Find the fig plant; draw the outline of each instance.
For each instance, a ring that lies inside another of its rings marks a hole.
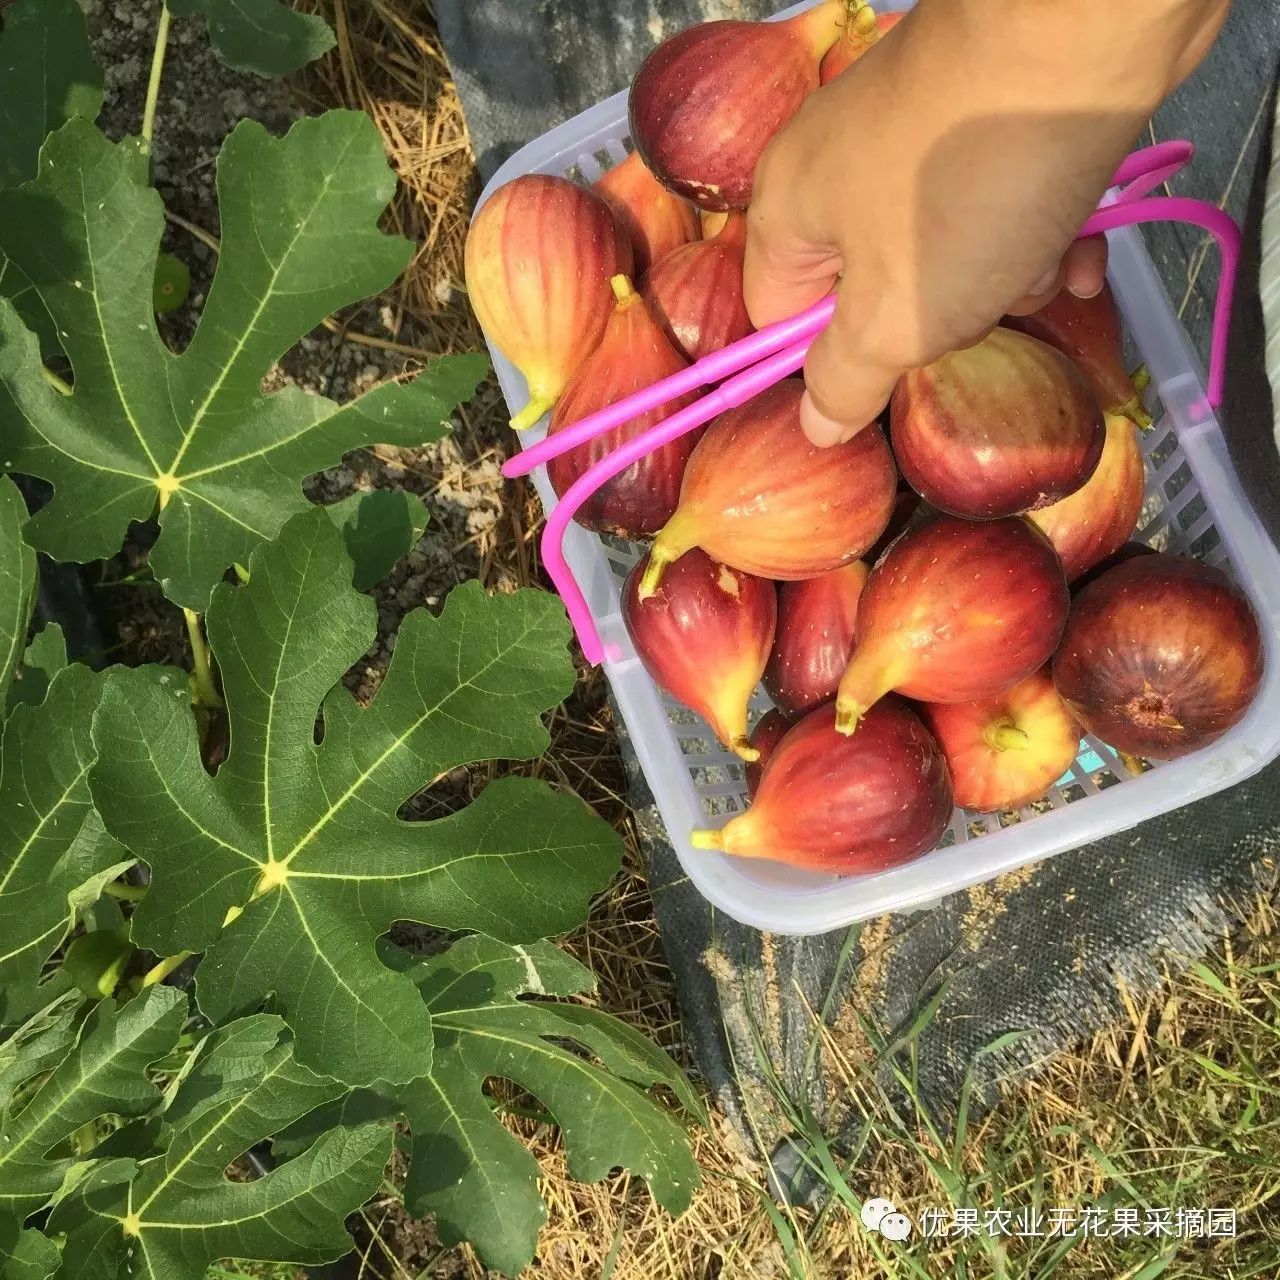
[[[449,817],[416,822],[405,805],[443,774],[474,762],[530,760],[550,741],[542,719],[574,686],[567,621],[555,598],[532,590],[489,599],[475,583],[456,588],[438,616],[419,608],[403,620],[385,680],[363,707],[342,683],[376,638],[373,586],[422,535],[427,511],[413,495],[375,492],[320,510],[304,497],[303,480],[365,444],[419,445],[439,438],[485,371],[480,357],[448,357],[342,405],[298,389],[262,390],[275,361],[333,312],[381,290],[407,265],[412,246],[378,229],[395,184],[372,124],[360,113],[329,112],[274,138],[250,121],[232,131],[217,163],[222,252],[194,338],[175,353],[157,330],[155,284],[164,210],[147,172],[170,17],[201,13],[224,60],[263,74],[291,69],[328,48],[327,27],[273,0],[172,0],[161,9],[142,137],[111,141],[94,124],[102,86],[76,0],[19,0],[5,11],[0,62],[23,68],[0,88],[0,462],[52,490],[33,517],[13,480],[0,479],[0,1273],[20,1277],[197,1279],[223,1256],[319,1265],[351,1248],[343,1222],[381,1183],[398,1121],[411,1130],[407,1208],[437,1216],[444,1239],[473,1241],[487,1264],[513,1274],[530,1262],[543,1216],[535,1161],[505,1126],[487,1081],[501,1076],[537,1097],[564,1128],[570,1170],[586,1180],[626,1166],[674,1213],[686,1207],[699,1179],[682,1119],[647,1094],[659,1085],[696,1116],[699,1101],[672,1060],[622,1023],[582,1002],[593,977],[546,939],[576,926],[619,862],[618,836],[577,799],[532,778],[502,777]],[[30,636],[40,552],[78,563],[114,555],[134,522],[158,524],[149,567],[188,628],[194,667],[95,668],[68,658],[56,624]],[[387,934],[407,922],[430,930],[429,958],[390,944]],[[246,1160],[259,1177],[227,1178],[228,1167]]]

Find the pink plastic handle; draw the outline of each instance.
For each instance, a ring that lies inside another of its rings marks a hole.
[[[1139,198],[1149,193],[1182,170],[1194,156],[1195,150],[1194,144],[1187,140],[1169,140],[1134,152],[1123,161],[1113,178],[1112,186],[1124,188],[1116,202],[1123,202]]]
[[[1208,202],[1184,197],[1146,197],[1127,200],[1104,207],[1093,214],[1081,230],[1081,237],[1105,232],[1125,226],[1158,221],[1182,221],[1200,227],[1214,238],[1220,250],[1221,266],[1213,316],[1206,397],[1210,406],[1217,408],[1223,397],[1232,308],[1241,248],[1242,234],[1240,228],[1225,211]]]
[[[599,487],[637,461],[671,441],[695,429],[729,409],[741,405],[780,380],[802,369],[809,347],[808,341],[791,346],[724,382],[719,388],[619,447],[588,470],[568,489],[547,518],[541,542],[543,563],[565,605],[587,661],[593,664],[617,658],[617,652],[606,652],[584,596],[565,559],[563,549],[564,534],[578,509]]]
[[[541,542],[544,565],[563,600],[587,661],[595,664],[618,657],[617,651],[606,651],[586,601],[563,555],[563,540],[569,524],[584,502],[601,486],[641,458],[747,400],[802,368],[810,346],[834,313],[834,294],[804,313],[737,342],[676,375],[604,409],[524,452],[503,467],[504,475],[525,474],[535,466],[690,391],[750,365],[704,397],[626,443],[595,464],[570,487],[548,517]],[[1124,189],[1086,221],[1077,238],[1100,234],[1128,225],[1165,220],[1185,221],[1204,229],[1217,240],[1222,261],[1213,325],[1207,400],[1212,407],[1221,403],[1232,305],[1240,252],[1241,230],[1224,211],[1206,202],[1182,197],[1150,197],[1146,194],[1185,166],[1194,152],[1190,142],[1167,142],[1130,155],[1117,172],[1114,185]]]
[[[754,333],[706,357],[691,366],[594,413],[512,457],[502,466],[502,473],[509,478],[525,474],[542,464],[685,394],[721,380],[769,356],[812,338],[829,324],[837,302],[833,293],[808,310]]]

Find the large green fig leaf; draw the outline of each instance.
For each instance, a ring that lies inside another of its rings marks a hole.
[[[314,1266],[345,1254],[352,1247],[342,1221],[376,1190],[391,1152],[391,1134],[385,1124],[333,1131],[296,1158],[251,1181],[230,1181],[224,1171],[241,1155],[342,1089],[335,1081],[315,1074],[295,1062],[279,1018],[259,1014],[210,1033],[163,1115],[168,1142],[162,1154],[138,1161],[110,1161],[90,1173],[53,1210],[49,1231],[66,1234],[60,1278],[74,1280],[201,1280],[209,1264],[222,1256]]]
[[[131,860],[105,832],[92,806],[87,775],[93,759],[91,722],[103,688],[102,677],[82,666],[72,666],[57,674],[40,706],[17,705],[5,724],[0,742],[0,1025],[12,1023],[26,1014],[43,964],[73,926],[77,911],[98,895],[101,885]]]
[[[119,1009],[111,1000],[94,1006],[69,1052],[29,1097],[17,1092],[0,1115],[0,1130],[6,1140],[0,1144],[0,1216],[21,1219],[47,1204],[59,1190],[76,1159],[68,1145],[64,1155],[55,1152],[83,1126],[106,1114],[133,1116],[144,1114],[160,1102],[159,1090],[146,1078],[145,1069],[174,1046],[187,1013],[187,997],[174,988],[154,987]],[[47,1055],[41,1055],[42,1040],[30,1043],[32,1074],[48,1067]],[[14,1074],[20,1074],[25,1062],[20,1048]]]
[[[442,1242],[471,1241],[488,1265],[513,1276],[530,1263],[546,1210],[538,1191],[539,1166],[527,1149],[502,1123],[484,1089],[486,1079],[499,1077],[515,1082],[545,1105],[563,1130],[570,1176],[594,1182],[619,1165],[644,1176],[657,1200],[672,1213],[683,1212],[700,1180],[685,1129],[642,1091],[653,1084],[668,1087],[694,1116],[703,1116],[700,1101],[682,1072],[661,1049],[614,1017],[584,1005],[545,999],[575,995],[595,987],[591,972],[547,941],[517,947],[478,934],[459,941],[444,955],[418,961],[391,947],[389,961],[415,981],[431,1013],[436,1043],[432,1074],[399,1090],[360,1090],[308,1117],[279,1144],[284,1152],[337,1124],[353,1125],[402,1115],[412,1128],[411,1160],[405,1190],[406,1206],[416,1215],[435,1214]]]
[[[22,541],[22,527],[27,518],[27,507],[17,487],[6,477],[0,477],[0,718],[3,718],[11,683],[22,658],[33,605],[36,582],[35,553]]]
[[[230,723],[230,752],[215,778],[201,764],[191,707],[174,679],[164,688],[153,671],[112,672],[94,730],[99,756],[91,788],[108,831],[152,867],[152,886],[132,919],[134,941],[159,953],[206,951],[196,979],[199,1007],[215,1023],[270,1002],[292,1028],[298,1060],[353,1085],[413,1080],[431,1070],[431,1022],[411,979],[382,965],[374,941],[400,919],[523,941],[568,929],[583,919],[590,896],[607,882],[619,859],[617,835],[578,800],[527,778],[495,780],[468,808],[433,822],[406,822],[396,815],[404,802],[445,772],[473,761],[536,757],[549,742],[540,715],[566,697],[574,682],[562,605],[534,590],[488,599],[474,582],[454,589],[440,618],[417,610],[403,621],[387,675],[371,705],[362,709],[338,682],[375,639],[375,602],[353,590],[342,535],[322,509],[291,520],[276,542],[254,553],[247,586],[217,588],[207,617],[211,646],[220,664]]]
[[[469,396],[486,366],[479,356],[444,358],[409,382],[387,382],[343,407],[294,387],[263,395],[261,382],[278,358],[333,311],[387,287],[410,259],[410,243],[381,233],[377,223],[395,188],[375,126],[363,113],[337,111],[299,122],[280,140],[254,122],[242,121],[225,142],[217,165],[223,251],[196,335],[181,356],[169,352],[156,330],[151,286],[164,218],[159,196],[140,179],[143,159],[134,141],[113,145],[89,122],[73,120],[47,140],[36,180],[0,194],[0,247],[37,287],[74,369],[74,394],[67,396],[45,384],[34,339],[0,301],[0,462],[53,482],[54,497],[25,528],[29,542],[58,559],[83,561],[115,554],[130,521],[148,518],[160,507],[161,532],[149,560],[167,595],[182,605],[202,610],[226,569],[276,534],[290,516],[308,507],[300,482],[356,447],[374,443],[414,445],[440,438],[454,405]]]
[[[211,43],[220,60],[235,69],[265,76],[280,76],[294,71],[326,53],[335,43],[334,33],[321,18],[296,12],[281,0],[168,0],[168,8],[177,16],[201,15],[207,18]]]
[[[45,137],[71,118],[95,119],[102,104],[102,74],[93,58],[83,12],[76,0],[20,0],[5,12],[0,37],[0,188],[16,185],[36,176],[38,154]],[[51,319],[26,277],[0,253],[0,296],[11,299],[27,326],[38,333],[44,350],[56,349],[57,344]]]

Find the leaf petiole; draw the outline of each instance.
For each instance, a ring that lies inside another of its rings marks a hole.
[[[142,990],[160,983],[180,967],[194,953],[184,950],[162,960],[152,967],[143,977],[141,981]]]
[[[68,383],[46,367],[41,365],[41,372],[45,382],[63,396],[69,396],[73,395],[73,389]]]
[[[167,4],[162,2],[160,16],[157,27],[156,39],[144,106],[141,135],[145,148],[149,151],[153,135],[159,92],[167,46],[171,17]]]
[[[128,884],[122,881],[111,881],[103,887],[104,894],[121,901],[138,902],[145,896],[148,886]]]
[[[183,612],[193,656],[193,682],[198,704],[210,709],[222,709],[225,704],[214,682],[210,652],[201,628],[199,613],[184,607]]]

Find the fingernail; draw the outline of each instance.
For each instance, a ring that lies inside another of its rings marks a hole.
[[[851,431],[847,423],[841,422],[826,415],[815,404],[810,394],[806,391],[801,403],[800,418],[802,428],[809,441],[821,448],[827,448],[844,441],[846,431]],[[856,432],[857,428],[853,428],[851,434]]]
[[[1099,281],[1096,285],[1092,284],[1083,288],[1068,280],[1067,289],[1075,297],[1082,300],[1089,300],[1098,296],[1102,290],[1104,281]]]

